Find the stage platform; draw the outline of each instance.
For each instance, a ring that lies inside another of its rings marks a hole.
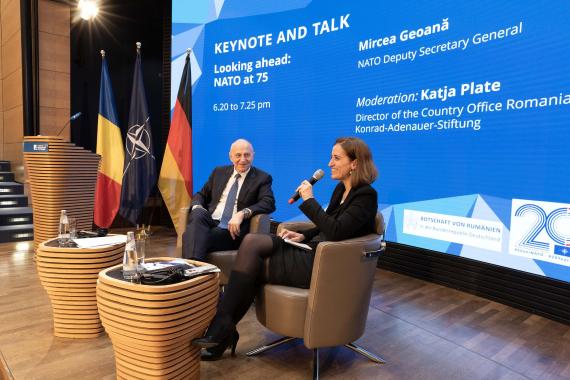
[[[553,380],[570,379],[570,326],[449,288],[378,269],[376,275],[366,332],[357,343],[387,360],[387,365],[377,365],[344,348],[323,349],[321,353],[321,376],[325,379],[364,379],[425,380],[528,379]],[[91,339],[67,339],[54,337],[50,301],[40,283],[33,260],[32,243],[0,243],[0,365],[7,366],[0,375],[18,380],[37,379],[46,380],[79,379],[86,380],[115,379],[115,365],[112,346],[107,336]],[[244,353],[277,337],[257,322],[253,308],[239,325],[240,339],[235,358],[230,357],[228,352],[221,361],[201,363],[201,379],[311,379],[312,353],[299,342],[286,345],[254,358],[247,358]],[[152,239],[152,256],[175,256],[176,237],[173,230],[159,229]]]

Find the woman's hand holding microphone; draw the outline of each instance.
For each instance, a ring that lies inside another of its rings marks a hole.
[[[304,180],[301,184],[296,190],[304,201],[308,200],[306,199],[314,198],[313,192],[312,188],[314,187],[306,180]]]

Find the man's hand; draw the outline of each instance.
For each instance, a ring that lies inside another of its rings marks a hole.
[[[284,239],[288,239],[295,242],[300,242],[304,240],[305,240],[305,236],[303,234],[285,229],[283,229],[279,235],[280,237]]]
[[[228,230],[231,236],[234,241],[240,234],[240,226],[244,219],[244,212],[242,211],[238,211],[240,212],[235,213],[228,223]]]

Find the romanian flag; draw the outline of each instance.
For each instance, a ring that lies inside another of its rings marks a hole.
[[[109,75],[107,62],[102,51],[102,62],[100,90],[98,124],[97,129],[97,144],[96,151],[101,157],[96,186],[94,217],[94,221],[97,226],[104,228],[108,228],[112,223],[119,208],[123,173],[124,153],[120,129],[119,128],[114,96]]]
[[[185,227],[179,225],[180,208],[189,207],[192,193],[192,154],[191,150],[192,144],[191,122],[192,118],[192,96],[190,51],[187,56],[175,106],[159,178],[158,185],[173,222],[178,234],[183,234]]]

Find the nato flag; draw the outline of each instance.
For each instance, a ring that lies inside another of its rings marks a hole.
[[[136,224],[144,204],[156,182],[156,164],[153,150],[151,129],[147,103],[142,75],[140,47],[138,47],[135,65],[127,134],[125,140],[125,158],[122,185],[120,214],[132,223]]]

